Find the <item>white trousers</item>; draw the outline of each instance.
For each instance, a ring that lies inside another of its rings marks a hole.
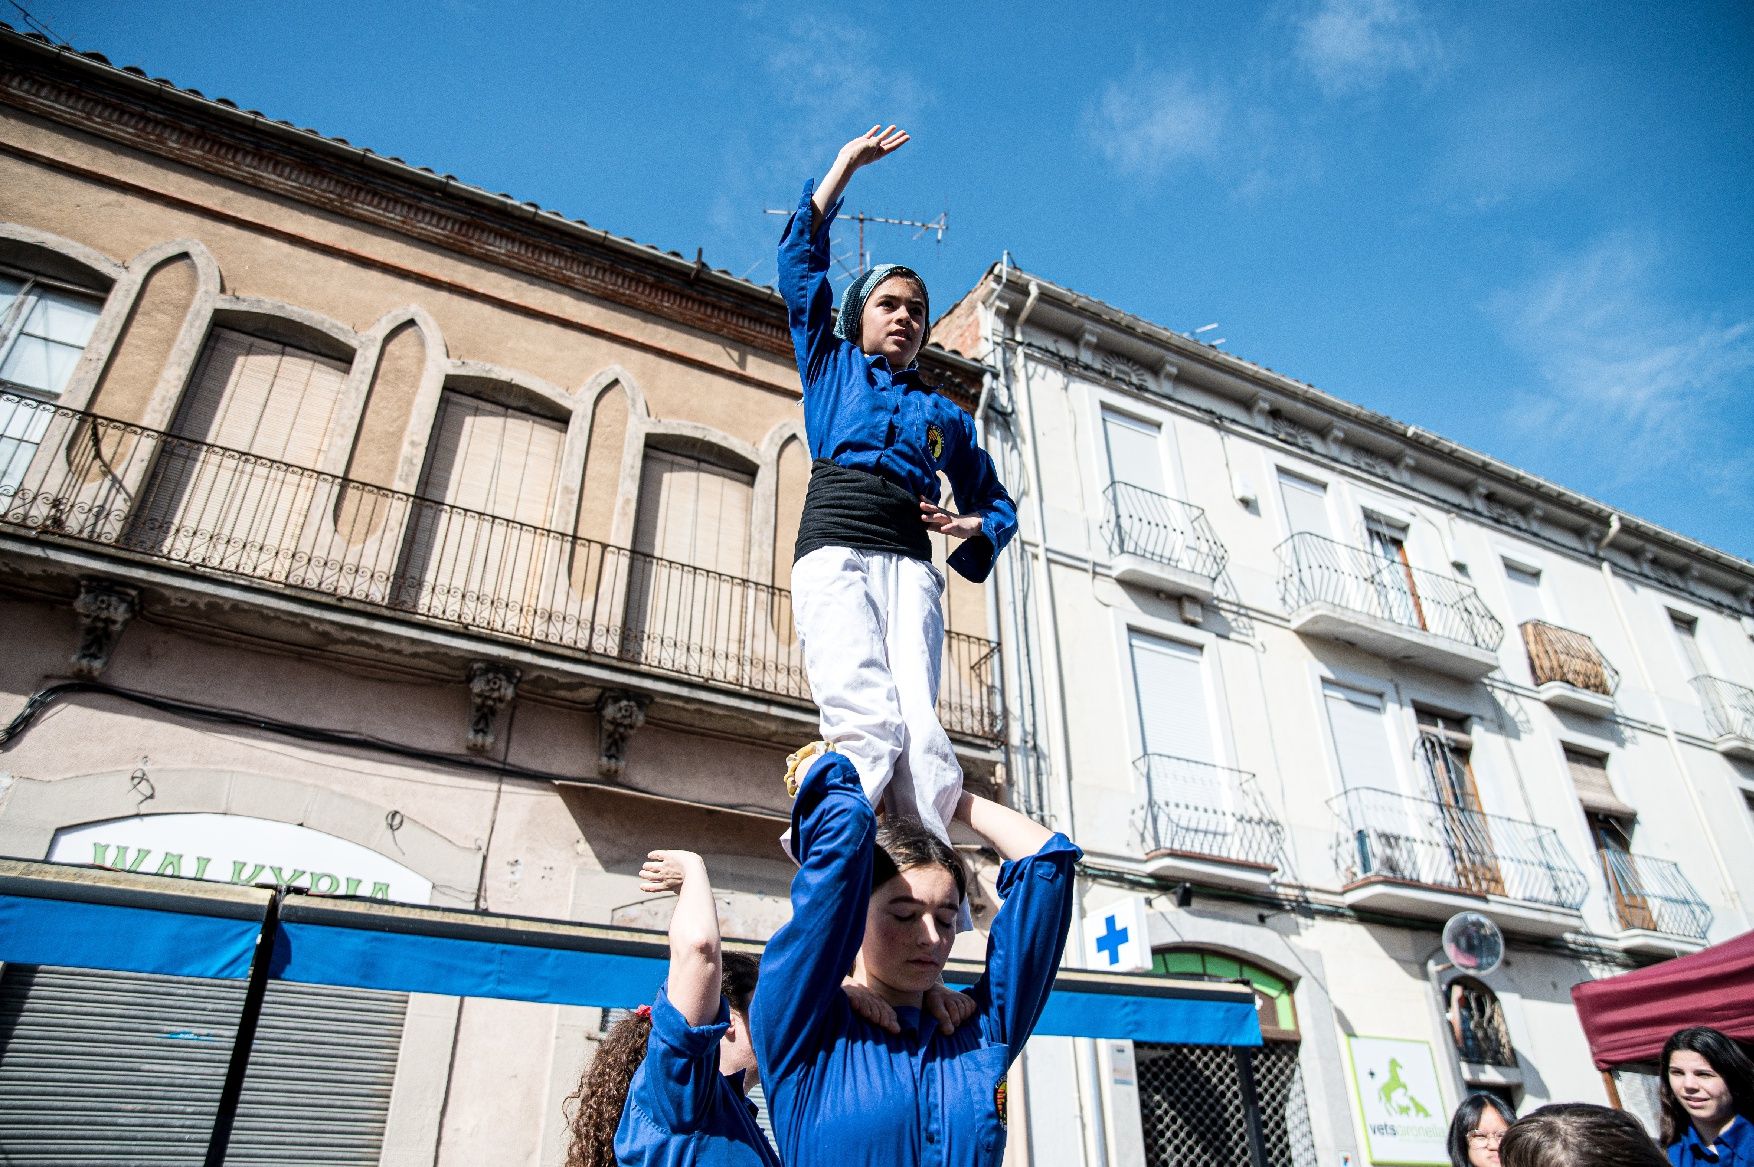
[[[808,553],[794,564],[792,575],[793,608],[811,690],[820,712],[821,738],[853,762],[872,806],[885,805],[886,812],[912,816],[945,841],[962,789],[962,771],[936,712],[945,631],[942,604],[945,578],[932,564],[893,553],[826,547]]]

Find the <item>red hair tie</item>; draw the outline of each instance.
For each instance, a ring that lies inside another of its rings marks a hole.
[[[652,1007],[649,1005],[641,1005],[634,1010],[635,1015],[645,1020],[650,1021],[652,1013]]]

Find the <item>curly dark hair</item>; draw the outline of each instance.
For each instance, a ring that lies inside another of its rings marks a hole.
[[[1623,1111],[1586,1103],[1562,1103],[1543,1106],[1515,1122],[1506,1133],[1499,1150],[1503,1167],[1668,1167],[1668,1158],[1653,1142],[1637,1119]]]
[[[630,1084],[646,1053],[652,1025],[649,1017],[636,1012],[613,1025],[583,1073],[578,1087],[565,1101],[571,1132],[565,1167],[616,1167],[614,1143]],[[759,975],[759,957],[729,950],[721,952],[721,992],[732,1008],[746,1018]]]
[[[1754,1062],[1736,1040],[1714,1028],[1698,1026],[1677,1030],[1666,1042],[1661,1053],[1659,1067],[1659,1097],[1661,1108],[1661,1137],[1664,1145],[1669,1146],[1683,1139],[1692,1121],[1669,1084],[1669,1070],[1672,1054],[1684,1050],[1700,1054],[1721,1077],[1730,1091],[1734,1113],[1746,1120],[1754,1122]]]
[[[1456,1109],[1448,1132],[1447,1149],[1453,1167],[1470,1167],[1468,1134],[1477,1128],[1480,1118],[1487,1109],[1493,1110],[1508,1126],[1516,1121],[1516,1114],[1504,1101],[1488,1093],[1478,1092],[1469,1095]]]
[[[954,848],[924,827],[916,818],[887,815],[876,831],[871,884],[873,892],[901,872],[918,867],[937,866],[944,868],[952,875],[960,900],[966,899],[969,879],[968,870]]]

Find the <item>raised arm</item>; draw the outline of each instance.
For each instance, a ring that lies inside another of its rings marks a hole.
[[[985,1038],[1008,1047],[1013,1058],[1030,1035],[1045,1005],[1059,964],[1074,908],[1074,871],[1082,852],[1062,835],[1053,833],[1022,814],[965,791],[956,818],[986,838],[1007,861],[1002,865],[996,887],[1003,903],[990,928],[986,971],[969,993],[983,1006],[978,1017]]]
[[[1052,837],[1052,832],[1021,813],[988,799],[965,791],[958,804],[955,817],[991,843],[1005,861],[1015,861],[1033,855]]]
[[[842,196],[854,172],[893,153],[909,140],[910,136],[893,125],[884,130],[875,124],[867,133],[850,141],[842,147],[813,195],[814,217],[811,224],[812,230]]]
[[[824,1018],[849,1007],[840,986],[860,947],[870,893],[875,816],[850,759],[832,752],[814,764],[801,783],[792,812],[792,847],[799,866],[791,885],[792,918],[775,933],[765,950],[751,1018],[764,1081],[777,1083],[795,1070],[825,1033]]]
[[[670,956],[667,990],[669,1001],[691,1026],[704,1026],[719,1017],[721,997],[720,937],[714,897],[703,859],[696,853],[680,850],[653,850],[640,870],[641,890],[654,893],[675,892],[678,897],[669,928]]]

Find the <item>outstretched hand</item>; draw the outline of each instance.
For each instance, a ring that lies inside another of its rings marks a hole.
[[[959,515],[933,503],[923,497],[920,499],[921,521],[935,532],[957,539],[967,539],[982,533],[982,518],[978,515]]]
[[[877,161],[892,153],[910,140],[910,135],[893,125],[883,129],[875,124],[869,131],[847,143],[840,151],[839,158],[849,172]]]
[[[640,889],[647,893],[679,892],[691,873],[704,870],[704,864],[699,855],[693,852],[681,850],[654,850],[649,853],[640,870]]]

